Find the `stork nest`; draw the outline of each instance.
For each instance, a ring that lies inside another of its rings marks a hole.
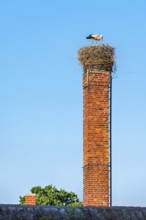
[[[108,45],[106,45],[102,44],[104,45],[99,45],[87,46],[79,49],[78,54],[78,59],[83,67],[85,72],[88,70],[96,70],[94,69],[101,71],[108,71],[112,72],[116,70],[115,59],[115,52],[114,48]]]

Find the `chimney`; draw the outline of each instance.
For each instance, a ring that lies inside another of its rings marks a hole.
[[[26,194],[25,197],[25,205],[36,205],[36,194]]]
[[[80,62],[83,66],[84,71],[83,78],[83,202],[84,206],[108,206],[112,205],[111,195],[112,191],[111,178],[111,125],[111,99],[112,73],[114,66],[114,50],[111,46],[107,45],[92,45],[79,49],[78,54],[78,58]]]

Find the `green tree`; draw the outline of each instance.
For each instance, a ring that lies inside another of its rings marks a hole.
[[[36,186],[31,189],[31,193],[35,193],[37,197],[37,205],[50,205],[67,206],[82,206],[82,202],[80,202],[78,196],[73,192],[68,192],[62,189],[58,190],[55,186],[51,185],[49,185],[43,188],[40,186]],[[20,197],[19,203],[21,204],[25,204],[25,196],[20,196],[19,199]]]

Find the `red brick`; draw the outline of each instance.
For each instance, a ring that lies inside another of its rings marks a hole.
[[[109,206],[109,175],[108,166],[109,162],[108,151],[108,140],[109,136],[108,131],[108,101],[110,76],[110,72],[94,71],[89,71],[83,74],[83,91],[84,95],[83,100],[83,152],[84,150],[83,157],[83,176],[84,174],[83,182],[84,186],[83,187],[83,198],[84,206]]]
[[[25,195],[25,204],[28,205],[36,205],[36,194],[29,194]]]

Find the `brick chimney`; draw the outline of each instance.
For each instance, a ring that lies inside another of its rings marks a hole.
[[[110,130],[111,126],[110,117],[109,117],[111,113],[110,108],[110,96],[111,74],[114,62],[113,63],[113,59],[114,51],[112,47],[104,45],[95,45],[82,48],[78,51],[78,56],[79,60],[83,66],[84,70],[83,79],[83,200],[84,206],[109,206],[111,200],[110,196],[111,192],[111,163],[110,158],[111,148],[110,150],[111,137]]]
[[[26,194],[25,197],[25,205],[36,205],[36,194]]]

